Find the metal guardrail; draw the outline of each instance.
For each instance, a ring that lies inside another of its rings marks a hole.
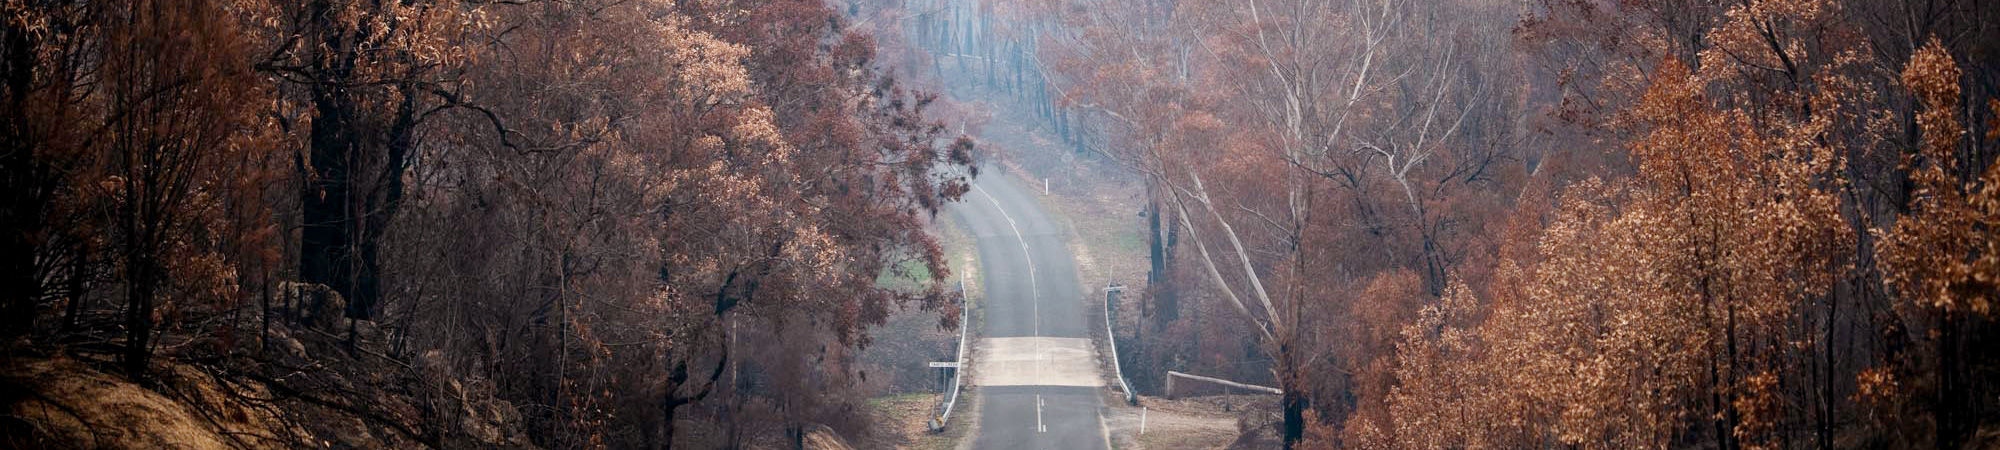
[[[1232,388],[1275,395],[1283,395],[1283,390],[1273,387],[1247,384],[1218,378],[1188,374],[1175,371],[1167,371],[1165,395],[1169,398],[1175,398],[1174,380],[1178,378],[1212,383]]]
[[[930,427],[932,431],[939,431],[943,429],[955,407],[961,389],[963,374],[966,370],[965,363],[965,352],[968,344],[969,328],[969,317],[972,312],[969,307],[969,298],[966,294],[966,281],[963,271],[960,275],[961,280],[958,286],[961,294],[961,307],[960,336],[956,359],[958,367],[954,369],[950,392],[940,405],[941,413],[931,421]]]
[[[1123,374],[1116,343],[1115,327],[1113,327],[1115,306],[1113,300],[1117,293],[1123,292],[1124,285],[1111,284],[1106,286],[1105,318],[1108,348],[1109,346],[1115,375],[1125,395],[1128,405],[1138,405],[1136,394],[1130,386]]]

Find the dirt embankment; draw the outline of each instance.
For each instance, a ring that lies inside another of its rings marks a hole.
[[[235,396],[265,397],[269,393],[254,389],[230,393],[201,373],[187,366],[173,365],[159,377],[162,386],[171,386],[185,401],[127,382],[124,378],[97,372],[78,360],[62,359],[18,360],[0,373],[0,402],[7,404],[7,438],[3,445],[12,448],[189,448],[202,449],[282,447],[284,443],[306,441],[305,431],[290,426],[271,411],[236,401]]]
[[[370,322],[357,326],[352,343],[345,336],[319,328],[273,320],[268,336],[255,336],[227,346],[206,335],[168,343],[184,349],[219,349],[155,358],[143,385],[116,371],[115,359],[101,351],[17,348],[0,365],[0,448],[66,449],[243,448],[534,448],[524,433],[522,415],[512,404],[494,397],[492,383],[453,375],[430,353],[406,362],[383,356],[386,336]],[[258,317],[239,318],[257,324]]]

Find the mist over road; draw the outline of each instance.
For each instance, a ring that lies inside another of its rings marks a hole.
[[[982,396],[975,449],[1101,449],[1107,446],[1101,415],[1103,404],[1097,392],[1102,383],[1086,323],[1089,311],[1085,309],[1072,255],[1064,242],[1064,232],[1032,196],[1037,195],[998,170],[988,170],[963,201],[953,205],[950,212],[975,238],[984,279],[984,318],[979,327],[978,359],[973,381]]]

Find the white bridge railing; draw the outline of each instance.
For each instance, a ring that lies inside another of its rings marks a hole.
[[[1137,405],[1137,397],[1135,392],[1130,386],[1122,372],[1122,368],[1117,349],[1115,329],[1113,325],[1116,306],[1113,300],[1115,295],[1124,291],[1124,285],[1112,284],[1106,287],[1105,315],[1107,345],[1111,353],[1110,357],[1116,377],[1129,405]]]
[[[1283,395],[1283,391],[1277,388],[1243,383],[1211,377],[1187,374],[1175,371],[1168,371],[1165,386],[1165,393],[1169,399],[1177,396],[1175,379],[1180,379],[1197,381],[1220,385],[1225,387],[1258,393],[1263,393],[1275,395]]]
[[[969,317],[972,312],[969,307],[969,299],[966,294],[966,278],[961,271],[959,287],[961,298],[961,314],[959,328],[960,336],[956,359],[956,366],[953,370],[953,376],[949,389],[949,393],[942,401],[939,407],[941,411],[930,425],[931,430],[938,431],[943,429],[955,407],[961,388],[966,359],[965,352],[968,346],[969,326]]]

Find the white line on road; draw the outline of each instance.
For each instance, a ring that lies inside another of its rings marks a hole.
[[[1045,424],[1043,421],[1043,412],[1044,402],[1042,396],[1038,394],[1036,397],[1037,402],[1036,411],[1036,417],[1038,433],[1046,433],[1047,429]]]
[[[1031,283],[1031,303],[1033,315],[1033,336],[1039,336],[1039,290],[1035,275],[1036,269],[1033,263],[1029,247],[1015,222],[993,196],[976,183],[973,187],[990,202],[1009,224],[1024,252],[1024,260],[1029,269],[1029,279]]]

